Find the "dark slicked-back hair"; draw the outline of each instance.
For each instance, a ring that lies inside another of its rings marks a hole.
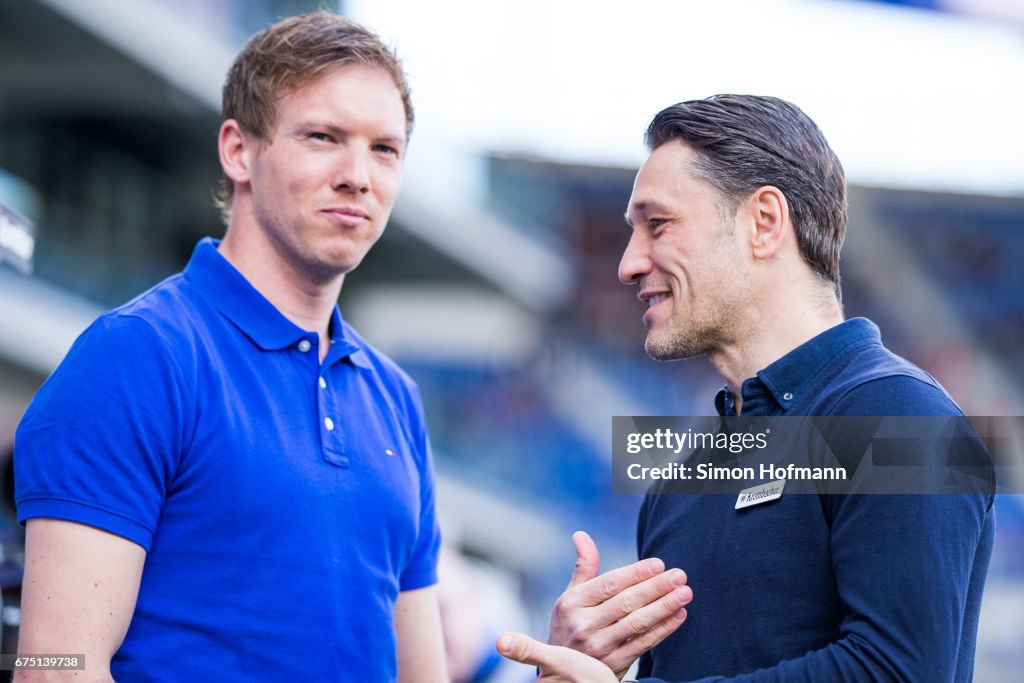
[[[837,296],[841,301],[839,259],[847,222],[846,183],[842,166],[815,123],[795,105],[774,97],[726,94],[681,103],[665,108],[653,118],[644,140],[651,151],[672,140],[683,142],[696,152],[695,173],[718,190],[725,201],[725,209],[732,216],[740,202],[762,186],[771,185],[781,190],[786,197],[801,253],[815,274],[833,284]]]
[[[246,133],[268,140],[274,130],[278,102],[284,97],[308,84],[332,68],[356,64],[379,68],[390,75],[399,91],[405,110],[407,136],[411,134],[414,118],[409,86],[400,61],[394,51],[386,46],[376,34],[347,18],[323,10],[282,20],[254,35],[238,55],[227,75],[222,94],[222,120],[235,119]],[[223,216],[225,224],[229,224],[233,190],[233,184],[224,177],[215,201]]]

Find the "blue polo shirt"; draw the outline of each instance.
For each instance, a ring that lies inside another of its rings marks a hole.
[[[186,270],[97,320],[75,343],[67,357],[39,391],[18,428],[15,447],[16,493],[19,521],[40,517],[70,520],[103,529],[141,545],[147,552],[136,609],[125,640],[111,664],[115,679],[133,681],[226,680],[395,680],[396,662],[393,608],[399,592],[433,584],[440,537],[434,507],[432,462],[418,389],[397,366],[362,340],[334,309],[329,352],[320,364],[317,335],[293,325],[218,253],[215,240],[200,241]]]
[[[645,680],[756,683],[791,681],[970,681],[982,593],[994,537],[993,495],[785,495],[772,502],[736,511],[736,495],[658,494],[656,488],[646,496],[638,522],[639,557],[657,557],[686,571],[695,594],[684,625],[640,660],[640,676]],[[877,327],[866,319],[851,319],[815,337],[742,383],[742,415],[889,416],[962,416],[959,407],[930,375],[884,348]],[[724,388],[715,399],[719,415],[735,415],[735,398]]]

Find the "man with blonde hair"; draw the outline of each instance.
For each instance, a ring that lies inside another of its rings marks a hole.
[[[97,320],[79,339],[28,409],[16,436],[17,512],[27,528],[21,653],[84,653],[88,681],[317,680],[444,681],[443,647],[434,585],[440,534],[435,515],[431,456],[417,387],[400,369],[366,342],[342,319],[336,303],[344,280],[382,234],[399,189],[413,115],[404,73],[395,55],[370,31],[339,16],[320,12],[279,22],[253,37],[231,67],[224,89],[219,151],[224,178],[219,200],[228,228],[223,240],[202,239],[184,271]],[[45,680],[78,680],[76,671],[49,672]],[[22,670],[18,680],[41,680]]]

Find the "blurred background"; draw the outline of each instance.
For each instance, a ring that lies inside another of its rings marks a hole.
[[[636,169],[645,157],[641,134],[655,111],[675,102],[725,91],[776,95],[797,103],[820,125],[844,164],[850,184],[850,225],[842,262],[846,315],[875,319],[888,346],[937,376],[970,415],[1024,415],[1024,38],[1024,5],[1015,0],[618,2],[348,0],[331,6],[378,31],[404,57],[418,114],[402,194],[384,238],[346,283],[340,304],[345,317],[407,370],[422,387],[435,450],[448,552],[446,623],[461,625],[450,652],[456,677],[466,681],[491,666],[494,680],[524,680],[527,672],[495,669],[486,651],[499,631],[512,626],[545,636],[547,613],[574,566],[571,532],[582,527],[597,539],[606,569],[634,560],[637,498],[610,494],[611,415],[710,415],[720,380],[705,359],[659,365],[643,354],[642,305],[616,279],[617,262],[629,236],[622,218]],[[325,5],[303,0],[23,0],[0,3],[0,264],[0,354],[0,450],[5,516],[0,528],[0,556],[5,652],[10,652],[17,623],[22,534],[13,521],[9,464],[15,426],[38,386],[92,319],[182,268],[199,237],[224,233],[210,199],[219,175],[216,149],[221,83],[232,58],[250,34],[282,17]],[[980,627],[976,681],[1018,680],[1024,666],[1024,499],[1000,495],[997,540]]]

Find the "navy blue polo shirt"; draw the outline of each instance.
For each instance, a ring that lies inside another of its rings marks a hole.
[[[215,240],[200,241],[186,270],[97,320],[76,342],[67,357],[37,393],[17,432],[15,450],[18,520],[43,517],[74,521],[110,531],[148,550],[136,608],[126,639],[111,664],[115,679],[135,681],[234,680],[395,680],[396,666],[393,608],[399,592],[435,584],[439,534],[435,513],[431,456],[417,387],[398,367],[362,340],[334,309],[327,358],[319,362],[317,335],[293,325],[218,253]]]
[[[640,676],[662,681],[728,681],[745,682],[890,680],[971,681],[980,602],[995,533],[992,495],[784,495],[771,503],[735,510],[736,495],[657,494],[655,489],[646,496],[637,524],[639,557],[658,557],[687,571],[694,595],[685,624],[640,660]],[[884,348],[877,327],[866,319],[852,319],[822,333],[742,383],[742,415],[889,416],[962,416],[959,407],[930,375]],[[714,401],[720,415],[735,415],[735,398],[724,388]]]

